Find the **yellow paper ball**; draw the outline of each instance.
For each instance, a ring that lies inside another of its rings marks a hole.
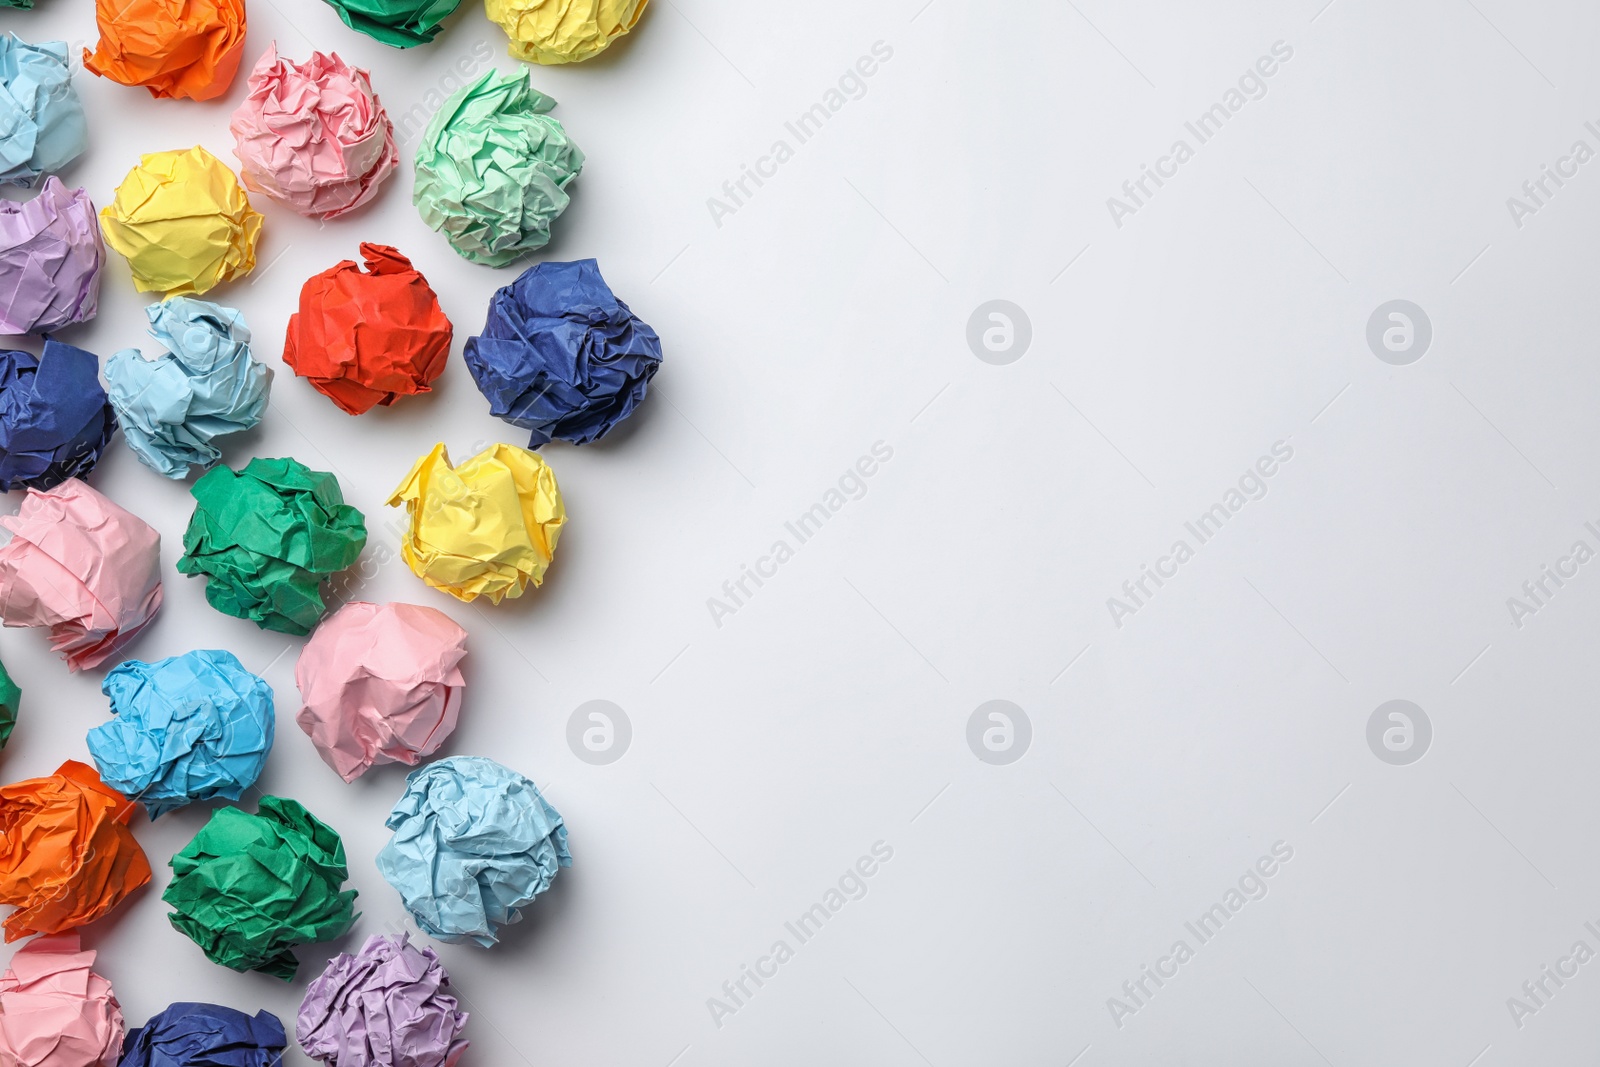
[[[634,27],[646,6],[647,0],[484,0],[488,17],[503,28],[510,39],[509,53],[515,58],[547,65],[581,62],[595,56]]]
[[[105,241],[128,260],[136,287],[141,291],[158,291],[168,294],[202,294],[219,284],[246,275],[255,265],[255,249],[264,217],[254,210],[232,170],[198,145],[188,150],[146,154],[118,187],[114,201],[99,213]]]
[[[458,466],[452,465],[444,444],[439,444],[418,461],[388,501],[389,507],[405,503],[410,521],[400,552],[413,572],[431,586],[467,602],[486,595],[494,602],[522,595],[529,584],[539,586],[551,561],[567,516],[553,471],[537,453],[509,444],[496,444]]]

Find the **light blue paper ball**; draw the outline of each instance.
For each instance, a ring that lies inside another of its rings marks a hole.
[[[416,924],[431,937],[453,942],[470,940],[488,948],[497,942],[500,927],[520,921],[522,910],[548,889],[560,868],[572,866],[564,822],[528,778],[485,757],[448,757],[409,774],[407,788],[385,824],[395,833],[376,858],[379,871],[398,892]]]
[[[0,37],[0,183],[30,186],[43,175],[57,172],[81,154],[87,146],[87,125],[83,106],[72,83],[67,44],[59,40],[30,45],[11,33]]]
[[[138,349],[119,350],[107,363],[105,371],[110,402],[117,413],[126,442],[144,465],[172,479],[183,479],[193,467],[209,469],[222,455],[214,439],[257,426],[267,406],[271,378],[269,369],[250,354],[251,334],[240,311],[192,297],[177,296],[147,307],[151,336],[169,350],[155,359],[146,359]]]
[[[88,748],[106,785],[145,805],[153,818],[197,800],[217,798],[236,800],[257,780],[273,742],[275,721],[272,689],[265,681],[245,670],[233,653],[217,650],[199,650],[151,663],[129,659],[110,671],[102,685],[116,718],[89,731]]]

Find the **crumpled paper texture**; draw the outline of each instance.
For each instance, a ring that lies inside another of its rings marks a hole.
[[[289,318],[283,361],[348,414],[359,415],[378,405],[391,405],[398,397],[429,392],[433,381],[444,371],[454,331],[429,283],[397,249],[384,245],[363,242],[359,247],[367,271],[348,259],[308,279],[302,287],[298,311]]]
[[[161,605],[160,536],[154,528],[75,478],[47,491],[30,490],[16,515],[0,517],[0,526],[12,532],[13,538],[0,548],[0,619],[7,627],[47,627],[52,649],[63,654],[71,671],[97,667],[151,620]]]
[[[0,664],[0,749],[4,748],[16,725],[21,697],[21,690],[12,678],[2,662]]]
[[[172,479],[184,479],[194,467],[209,469],[222,457],[214,440],[258,425],[267,407],[271,378],[269,368],[253,358],[250,348],[251,333],[241,312],[193,297],[177,296],[146,308],[151,336],[168,349],[155,359],[146,359],[138,349],[125,349],[112,356],[105,368],[109,399],[118,416],[126,443],[145,466]]]
[[[399,893],[406,908],[423,932],[449,942],[472,941],[487,948],[497,942],[501,927],[520,921],[522,910],[548,889],[560,868],[572,866],[563,818],[548,804],[530,779],[486,757],[447,757],[409,774],[406,790],[385,824],[395,833],[377,856],[378,870]]]
[[[0,0],[0,8],[12,8],[22,10],[30,10],[33,6],[33,0]]]
[[[505,31],[510,39],[509,54],[517,59],[550,65],[580,62],[600,53],[633,28],[641,16],[648,0],[485,0],[486,15]]]
[[[124,795],[145,805],[152,819],[195,801],[217,798],[236,800],[258,779],[273,742],[275,721],[272,689],[264,680],[248,672],[230,651],[197,650],[151,663],[125,660],[110,671],[101,686],[115,718],[88,731],[87,745],[103,780]]]
[[[467,339],[464,355],[467,366],[495,416],[531,432],[529,448],[538,448],[555,438],[581,445],[601,438],[641,403],[663,357],[659,336],[610,291],[593,259],[573,262],[541,262],[493,295],[482,334]]]
[[[432,41],[439,31],[443,20],[455,11],[462,0],[327,0],[347,26],[392,47],[407,48]]]
[[[268,194],[309,218],[333,219],[369,202],[398,165],[398,152],[390,118],[373,91],[367,70],[351,67],[336,55],[314,52],[303,64],[280,58],[274,42],[262,56],[249,77],[249,94],[233,115],[230,125],[245,187]]]
[[[82,52],[87,71],[127,86],[144,85],[155,98],[213,99],[226,93],[239,67],[246,34],[245,0],[96,0],[96,16],[101,38],[94,53]]]
[[[10,1067],[116,1067],[123,1043],[124,1025],[122,1012],[109,981],[92,970],[97,952],[82,949],[78,934],[35,937],[16,952],[0,981],[0,1062]]]
[[[107,914],[124,899],[151,879],[151,870],[144,853],[127,825],[138,806],[104,784],[89,766],[68,760],[52,775],[0,786],[0,902],[17,908],[3,921],[7,943],[35,934],[57,934],[83,926]]]
[[[585,158],[558,120],[548,114],[557,101],[532,89],[527,72],[506,75],[492,68],[474,82],[451,95],[429,123],[416,153],[413,200],[427,226],[444,234],[453,248],[467,260],[490,266],[504,266],[549,243],[551,223],[570,203],[566,187],[581,171]]]
[[[117,427],[115,414],[99,381],[99,360],[93,353],[47,338],[40,358],[20,350],[0,350],[0,489],[51,488],[71,478],[86,476],[95,466]]]
[[[450,978],[433,949],[412,947],[406,935],[394,939],[372,935],[356,954],[340,953],[310,984],[297,1016],[296,1039],[308,1057],[334,1067],[453,1067],[470,1043],[460,1035],[469,1017],[449,993]]]
[[[143,1025],[128,1032],[123,1059],[118,1067],[282,1067],[282,1054],[287,1045],[287,1035],[278,1017],[262,1009],[253,1017],[230,1007],[206,1003],[178,1002],[170,1005]]]
[[[509,444],[496,444],[454,468],[442,442],[418,461],[387,502],[390,507],[405,503],[410,520],[401,548],[402,558],[419,578],[467,603],[483,595],[495,602],[522,595],[530,584],[541,585],[567,517],[555,475],[541,456]]]
[[[0,333],[48,332],[95,317],[105,254],[95,208],[84,188],[68,190],[55,176],[46,177],[37,196],[24,202],[0,201]]]
[[[239,472],[216,466],[190,487],[197,504],[184,537],[184,553],[176,566],[181,574],[207,576],[206,597],[211,606],[226,614],[255,622],[260,628],[302,636],[308,634],[325,612],[321,580],[356,563],[367,538],[362,512],[346,504],[334,475],[311,470],[292,458],[257,458]]]
[[[168,917],[173,926],[191,938],[213,962],[241,972],[255,970],[290,982],[298,968],[293,946],[331,940],[344,934],[354,922],[355,889],[340,890],[349,875],[340,836],[294,800],[263,795],[256,815],[231,807],[218,808],[194,838],[169,861],[175,875],[161,898],[175,909]]]
[[[459,666],[466,654],[467,632],[437,609],[402,603],[375,604],[355,600],[321,622],[301,652],[294,672],[303,703],[296,719],[326,763],[348,783],[377,763],[397,762],[414,766],[441,746],[457,725],[465,682]]]
[[[145,154],[118,187],[113,202],[99,212],[106,242],[128,260],[137,290],[179,294],[203,294],[219,284],[247,275],[256,265],[255,250],[264,217],[254,210],[232,171],[204,148],[196,146],[187,150]]]
[[[83,106],[72,83],[67,44],[58,40],[29,45],[11,32],[0,37],[0,184],[32,185],[41,175],[58,172],[87,148],[87,124]]]

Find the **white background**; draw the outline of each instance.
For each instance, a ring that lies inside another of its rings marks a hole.
[[[1600,564],[1591,564],[1518,629],[1505,602],[1600,520],[1594,452],[1600,163],[1590,163],[1519,229],[1505,202],[1599,120],[1595,12],[1582,3],[1456,0],[1172,4],[656,0],[634,34],[593,63],[533,72],[589,160],[548,257],[597,257],[611,286],[664,337],[667,358],[644,409],[600,447],[547,447],[572,516],[545,587],[499,607],[458,605],[390,562],[360,595],[440,606],[471,631],[467,705],[447,752],[488,754],[535,778],[569,823],[575,865],[498,948],[440,947],[472,1016],[468,1064],[718,1064],[1540,1064],[1580,1062],[1600,1038],[1600,963],[1590,963],[1519,1029],[1505,1003],[1600,920],[1595,701]],[[516,276],[461,261],[410,205],[412,141],[377,204],[322,228],[269,201],[257,273],[209,295],[243,310],[277,379],[264,424],[228,445],[227,462],[284,454],[332,471],[392,550],[386,494],[434,442],[526,441],[490,416],[457,355],[495,288]],[[143,659],[226,646],[276,687],[279,738],[260,787],[299,799],[343,834],[364,917],[341,945],[305,947],[296,984],[215,968],[164,920],[165,861],[207,817],[202,805],[135,828],[159,873],[150,889],[87,933],[133,1024],[180,998],[275,1010],[290,1026],[304,986],[330,952],[406,923],[372,863],[405,771],[389,766],[343,786],[294,725],[293,660],[300,644],[216,613],[173,567],[192,502],[116,444],[91,482],[162,530],[167,606],[128,652]],[[140,152],[201,145],[232,161],[227,120],[266,45],[301,60],[316,46],[364,67],[397,117],[485,41],[500,68],[518,69],[473,0],[431,45],[398,52],[348,30],[316,0],[252,0],[245,68],[224,101],[167,102],[80,73],[94,144],[65,177],[104,204]],[[282,333],[303,279],[355,253],[362,238],[395,243],[429,277],[456,326],[456,355],[433,395],[350,419],[281,366]],[[98,671],[70,677],[36,633],[7,631],[0,650],[25,691],[22,720],[0,766],[7,781],[52,771],[107,714]],[[1279,440],[1295,455],[1136,615],[1115,626],[1105,604]],[[1138,213],[1115,226],[1105,203],[1280,40],[1294,56]],[[716,1026],[706,1005],[879,840],[894,858],[736,1014]],[[715,625],[706,604],[880,440],[894,458],[734,615]],[[1278,840],[1294,858],[1136,1014],[1115,1023],[1106,1001],[1157,959]],[[812,140],[719,227],[706,203],[881,40],[894,54]],[[105,356],[144,339],[144,303],[113,254],[97,320],[64,336]],[[633,747],[612,766],[587,766],[566,747],[567,716],[589,699],[615,700],[633,721]],[[1008,767],[979,762],[965,741],[968,716],[989,699],[1013,700],[1032,719],[1032,747]],[[1420,362],[1391,367],[1367,349],[1367,317],[1396,297],[1424,307],[1435,337]],[[1426,709],[1434,742],[1419,763],[1391,767],[1367,748],[1368,716],[1395,697]],[[1010,366],[980,362],[964,339],[969,314],[993,297],[1026,309],[1033,345]],[[29,39],[94,37],[88,0],[46,0],[0,21]]]

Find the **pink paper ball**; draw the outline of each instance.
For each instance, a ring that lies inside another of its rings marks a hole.
[[[367,71],[349,66],[335,54],[314,53],[302,65],[279,57],[275,45],[269,47],[250,75],[248,95],[230,121],[244,184],[251,190],[266,193],[309,217],[331,220],[373,199],[383,181],[397,168],[398,154],[391,121],[372,89]]]
[[[97,953],[80,949],[78,934],[35,937],[17,951],[0,981],[0,1063],[22,1067],[112,1067],[118,1062],[124,1039],[124,1019],[108,980],[91,970]]]
[[[160,573],[160,539],[158,531],[74,477],[45,492],[30,489],[17,515],[0,517],[0,525],[13,532],[13,539],[0,548],[0,621],[11,627],[43,627],[49,630],[52,648],[64,655],[71,670],[96,667],[153,617],[163,600]]]
[[[438,749],[457,724],[465,681],[458,666],[466,654],[466,632],[445,614],[433,608],[401,603],[377,604],[353,601],[320,623],[296,662],[296,678],[303,704],[296,718],[323,758],[345,781],[352,781],[376,763],[397,762],[412,766]]]

